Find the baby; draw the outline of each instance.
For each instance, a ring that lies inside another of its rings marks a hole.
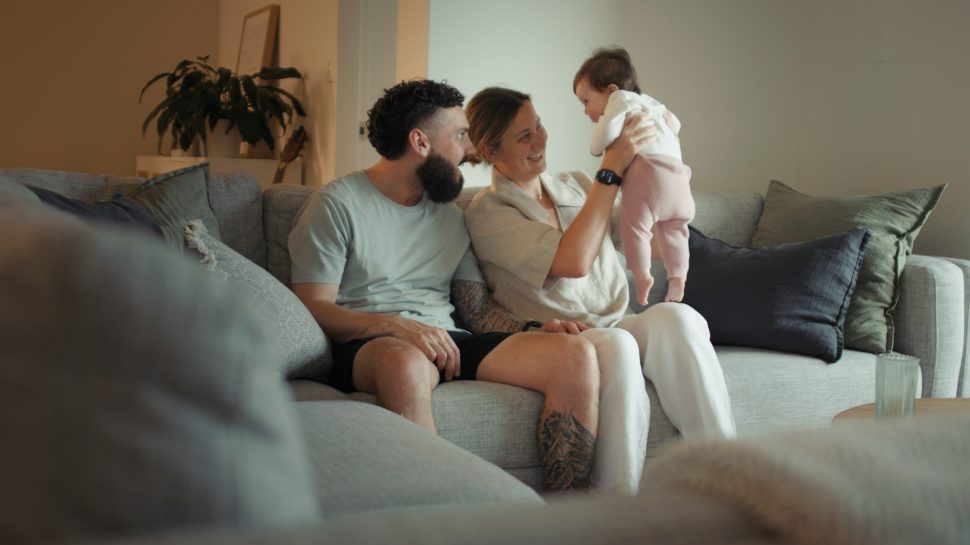
[[[636,281],[636,298],[641,305],[645,305],[654,280],[650,273],[652,234],[658,235],[658,246],[669,280],[665,301],[682,301],[689,261],[688,224],[696,212],[689,185],[692,170],[683,163],[678,136],[681,126],[676,116],[657,100],[640,92],[635,69],[626,49],[597,49],[582,65],[574,77],[573,89],[591,120],[597,123],[593,133],[591,152],[598,156],[621,133],[627,111],[644,110],[657,132],[657,137],[645,146],[623,175],[621,213],[621,240],[628,268]]]

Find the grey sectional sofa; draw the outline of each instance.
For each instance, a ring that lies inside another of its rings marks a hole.
[[[873,519],[850,511],[846,519],[849,543],[878,542],[898,519],[933,543],[959,543],[970,531],[963,516],[970,501],[963,464],[965,444],[946,439],[969,421],[896,428],[825,430],[788,436],[765,435],[689,449],[671,464],[670,455],[649,460],[643,494],[634,498],[576,498],[547,506],[531,487],[540,482],[533,441],[540,399],[534,392],[490,383],[449,383],[435,390],[434,407],[440,438],[374,405],[370,395],[346,396],[319,380],[297,379],[282,385],[266,317],[238,290],[159,245],[129,232],[93,227],[51,210],[22,206],[6,193],[12,186],[35,185],[92,201],[142,179],[23,169],[0,170],[0,275],[0,290],[0,542],[62,541],[86,537],[99,543],[668,543],[814,543],[803,536],[764,508],[792,491],[768,484],[757,501],[745,502],[675,478],[709,466],[750,480],[750,468],[770,468],[824,494],[807,496],[833,502],[844,496],[843,485],[859,491],[844,506],[870,505],[881,514]],[[785,428],[828,427],[835,412],[872,399],[874,355],[849,352],[832,366],[811,358],[738,347],[718,347],[742,436]],[[900,350],[922,357],[923,395],[949,397],[969,391],[965,387],[965,262],[914,256],[907,267],[898,317]],[[225,243],[285,283],[289,268],[285,243],[291,223],[311,189],[278,185],[264,192],[247,175],[213,175],[207,191]],[[698,195],[698,221],[710,235],[741,243],[751,233],[761,201],[751,194]],[[925,516],[892,517],[912,510],[911,488],[933,472],[928,460],[956,481],[920,491],[935,508]],[[657,405],[652,389],[651,454],[678,434]],[[899,452],[905,464],[924,468],[909,479],[888,479],[898,458],[882,456],[887,444],[922,445]],[[827,475],[803,475],[811,458],[832,469]],[[321,374],[328,364],[325,344],[314,357]],[[859,474],[861,468],[882,463],[880,478]],[[791,505],[815,517],[818,505]],[[852,514],[868,523],[854,528]]]
[[[732,401],[739,435],[744,436],[779,430],[827,427],[838,411],[874,400],[875,355],[846,349],[840,361],[830,365],[812,357],[737,346],[716,346]],[[967,371],[968,301],[965,280],[970,274],[970,262],[916,255],[909,257],[902,278],[900,302],[896,310],[896,351],[921,358],[923,397],[970,396],[970,375]],[[514,387],[489,383],[456,382],[441,385],[434,392],[434,414],[441,438],[498,466],[537,490],[542,486],[534,442],[534,428],[541,402],[538,393]],[[207,191],[225,243],[287,285],[289,278],[289,259],[286,244],[290,227],[313,188],[278,184],[263,191],[255,180],[245,174],[213,174]],[[696,193],[697,213],[693,224],[709,236],[737,246],[747,246],[761,214],[762,196],[754,193]],[[23,169],[0,170],[0,180],[36,185],[82,199],[104,198],[120,185],[138,183],[142,179]],[[288,382],[301,411],[321,401],[348,400],[374,404],[374,396],[357,392],[348,396],[325,384],[325,367],[315,380],[299,379]],[[660,408],[653,385],[646,383],[651,403],[648,460],[679,433]],[[464,207],[479,188],[467,188],[457,203]]]

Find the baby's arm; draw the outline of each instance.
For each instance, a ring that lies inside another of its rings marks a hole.
[[[626,113],[631,110],[632,105],[626,101],[621,90],[611,94],[604,112],[594,128],[590,152],[595,156],[601,155],[609,144],[618,137],[623,127]]]
[[[679,135],[682,125],[678,117],[670,110],[666,108],[666,113],[670,115],[666,117],[668,124],[675,135]]]

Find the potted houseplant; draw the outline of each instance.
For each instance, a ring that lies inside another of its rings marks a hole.
[[[227,121],[226,134],[237,127],[242,141],[252,145],[265,142],[270,150],[275,149],[275,139],[270,126],[274,119],[284,132],[294,113],[300,116],[307,115],[300,101],[290,93],[269,83],[283,79],[303,77],[296,68],[264,68],[251,75],[238,75],[225,68],[209,66],[207,56],[179,62],[173,71],[160,73],[149,80],[140,92],[139,103],[147,89],[164,78],[166,92],[165,97],[147,116],[141,128],[144,136],[152,121],[156,121],[159,153],[165,133],[170,132],[174,146],[186,151],[197,141],[201,142],[203,150],[207,149],[208,135],[222,119]]]

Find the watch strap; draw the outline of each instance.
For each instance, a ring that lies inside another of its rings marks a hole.
[[[622,177],[612,170],[605,169],[601,169],[596,172],[595,176],[595,180],[606,185],[615,185],[620,186],[622,182]]]

